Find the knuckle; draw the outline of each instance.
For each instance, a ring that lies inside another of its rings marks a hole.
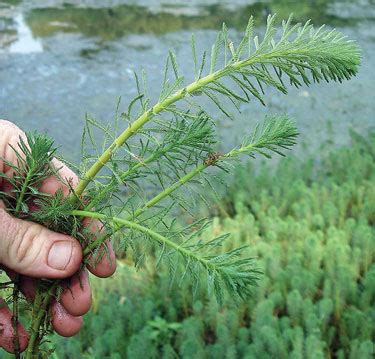
[[[32,265],[38,256],[43,244],[38,242],[41,240],[39,240],[42,229],[39,225],[32,224],[25,226],[18,226],[13,234],[13,239],[10,245],[9,254],[14,258],[18,265],[23,268],[27,268]]]
[[[16,231],[17,233],[17,227],[11,217],[4,208],[0,208],[0,212],[1,234],[1,247],[0,258],[3,257],[9,257],[10,249],[12,240],[11,239],[13,236]]]
[[[16,125],[9,121],[8,120],[0,119],[0,128],[4,130],[8,129],[6,128],[18,129],[18,127]]]
[[[36,246],[37,240],[40,236],[42,230],[40,226],[33,224],[26,228],[26,229],[23,233],[19,233],[19,240],[20,242],[18,246],[16,246],[15,256],[20,264],[32,264],[35,260],[39,253],[37,249],[40,245],[38,242],[38,246]]]
[[[7,169],[3,160],[1,159],[4,158],[10,162],[14,163],[18,162],[16,156],[10,145],[16,148],[20,136],[25,137],[24,133],[15,125],[9,122],[4,120],[0,120],[0,129],[1,133],[0,142],[0,172],[7,172]]]

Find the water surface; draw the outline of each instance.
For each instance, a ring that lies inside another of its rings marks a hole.
[[[132,72],[144,68],[148,75],[151,98],[157,98],[165,57],[171,47],[176,53],[183,73],[191,79],[193,66],[190,51],[190,33],[195,32],[198,43],[198,50],[209,49],[215,37],[215,31],[225,21],[231,29],[231,35],[234,40],[238,39],[251,14],[255,16],[257,27],[261,32],[267,14],[277,12],[280,17],[287,17],[290,12],[294,12],[296,21],[304,21],[310,18],[318,25],[326,23],[337,28],[350,37],[357,40],[363,51],[363,63],[357,78],[341,85],[332,84],[314,85],[309,88],[290,89],[289,97],[269,91],[266,109],[255,101],[241,108],[242,113],[236,116],[237,120],[233,123],[217,112],[218,131],[226,148],[240,142],[245,128],[250,132],[254,125],[268,113],[289,113],[296,121],[301,132],[300,143],[310,152],[316,149],[329,137],[337,144],[348,143],[348,129],[353,128],[363,133],[374,127],[375,55],[375,0],[341,1],[314,0],[306,1],[220,1],[216,0],[190,1],[188,5],[186,1],[107,1],[105,8],[99,0],[73,1],[32,1],[0,1],[0,117],[9,119],[26,130],[47,131],[62,147],[62,152],[71,159],[78,159],[80,137],[86,111],[103,123],[113,121],[117,100],[121,95],[123,105],[136,94]]]

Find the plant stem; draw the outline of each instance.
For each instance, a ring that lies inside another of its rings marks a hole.
[[[153,206],[160,201],[168,196],[173,192],[185,184],[194,177],[200,173],[209,166],[209,164],[203,163],[188,173],[172,185],[161,192],[150,200],[142,207],[136,210],[132,216],[133,217],[137,217],[143,213],[144,213],[144,211]]]
[[[187,256],[188,257],[192,257],[196,260],[200,262],[206,267],[213,267],[214,265],[207,260],[194,254],[193,252],[187,250],[176,243],[154,231],[137,223],[120,218],[116,217],[109,217],[103,214],[96,212],[84,211],[78,210],[74,210],[70,213],[75,216],[86,217],[93,218],[101,220],[109,220],[117,224],[128,227],[128,228],[137,230],[149,236],[160,244],[164,244]]]
[[[36,357],[38,352],[40,340],[40,328],[43,321],[48,312],[48,309],[52,296],[60,283],[60,280],[56,280],[47,291],[43,293],[39,284],[37,289],[34,303],[32,312],[31,329],[31,334],[29,340],[28,345],[25,352],[25,359],[32,359]]]
[[[142,207],[138,208],[134,213],[126,217],[126,220],[129,220],[137,218],[147,210],[155,205],[163,199],[167,197],[172,193],[185,184],[194,177],[198,175],[208,167],[214,165],[214,163],[224,158],[227,159],[237,157],[242,153],[249,151],[258,145],[256,143],[252,143],[241,147],[237,149],[233,149],[225,154],[219,155],[215,160],[213,164],[208,161],[203,163],[199,165],[177,181],[169,187],[164,190],[145,203]],[[105,242],[109,238],[105,235],[104,237],[92,242],[85,248],[83,252],[84,256],[88,256],[92,250],[98,247]],[[91,209],[90,204],[85,210]],[[122,227],[121,225],[117,228],[119,229]],[[121,179],[123,176],[121,174]]]
[[[210,165],[210,164],[203,163],[194,169],[188,173],[172,185],[164,190],[144,204],[144,206],[137,209],[133,214],[126,217],[126,221],[127,220],[135,219],[143,213],[149,208],[153,206],[160,201],[168,196],[173,192],[186,183],[194,177],[200,173]],[[101,245],[107,238],[106,236],[98,241],[91,242],[83,251],[84,256],[89,255],[91,251]],[[87,213],[92,213],[91,211]]]
[[[20,276],[17,273],[14,280],[14,284],[12,296],[13,303],[12,312],[12,322],[14,333],[13,343],[14,349],[14,354],[15,358],[20,359],[20,345],[18,332],[19,310],[19,288],[18,284]],[[27,170],[27,174],[22,186],[21,191],[17,199],[15,210],[15,214],[19,214],[23,200],[29,184],[33,171],[32,169],[28,171]]]
[[[230,63],[223,68],[196,81],[177,91],[162,101],[157,103],[152,107],[146,111],[124,130],[104,152],[85,174],[78,184],[75,190],[75,194],[71,195],[71,199],[75,201],[77,197],[81,196],[89,183],[110,159],[115,151],[119,148],[133,135],[143,126],[152,119],[154,115],[158,114],[169,107],[171,105],[185,97],[199,90],[222,77],[242,68],[249,66],[262,59],[270,58],[274,57],[269,55],[254,55],[250,58],[232,63]]]
[[[145,159],[139,162],[135,165],[120,175],[120,180],[123,181],[129,176],[134,173],[140,168],[143,167],[152,162],[163,154],[155,153]],[[85,205],[85,210],[91,210],[94,206],[93,202],[90,202],[86,207]],[[109,188],[116,183],[116,179],[114,177],[107,186]],[[101,199],[107,194],[105,190],[98,195],[100,201],[100,199]],[[167,151],[166,149],[163,153],[164,153],[168,152]]]
[[[19,288],[18,284],[19,280],[19,274],[16,274],[14,281],[14,284],[12,296],[13,303],[12,314],[12,323],[14,334],[13,342],[15,358],[19,359],[20,357],[20,347],[18,331],[19,311],[18,301],[19,299]]]
[[[36,339],[36,338],[39,334],[39,324],[37,320],[36,319],[38,315],[38,314],[42,313],[41,307],[42,293],[41,293],[39,285],[38,284],[36,293],[32,310],[31,326],[31,333],[25,353],[25,358],[32,358],[34,351],[34,346]]]
[[[28,188],[30,180],[32,177],[34,171],[32,170],[34,169],[31,169],[27,171],[27,174],[24,181],[22,186],[21,191],[18,196],[15,211],[15,213],[19,213],[23,202],[24,197]]]

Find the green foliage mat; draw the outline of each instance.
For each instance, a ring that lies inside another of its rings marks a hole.
[[[256,258],[258,267],[264,272],[251,300],[238,306],[228,299],[221,308],[203,291],[197,293],[194,302],[191,296],[191,288],[169,287],[168,274],[150,265],[148,270],[136,272],[125,263],[114,278],[104,281],[94,280],[94,310],[87,315],[84,328],[77,337],[67,340],[56,336],[52,338],[58,349],[55,355],[60,358],[263,358],[371,358],[373,354],[375,280],[374,247],[375,229],[375,133],[365,139],[353,133],[351,147],[334,151],[317,163],[313,161],[284,160],[274,172],[264,167],[256,176],[251,167],[237,168],[232,184],[223,200],[216,207],[220,214],[214,218],[211,227],[205,232],[209,238],[228,231],[232,233],[231,246],[249,245],[249,253]]]

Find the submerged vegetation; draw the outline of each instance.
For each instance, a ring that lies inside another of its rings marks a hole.
[[[214,132],[215,114],[208,113],[199,99],[203,96],[210,100],[226,117],[233,118],[229,104],[240,110],[240,104],[256,99],[264,104],[265,87],[272,87],[286,94],[288,83],[296,87],[322,81],[343,81],[356,75],[360,61],[359,48],[339,32],[321,27],[316,29],[309,23],[292,25],[291,18],[283,22],[278,35],[275,16],[269,16],[263,38],[254,35],[254,19],[250,18],[242,41],[237,45],[232,42],[225,24],[210,51],[198,55],[194,36],[191,43],[194,65],[194,78],[190,83],[181,75],[174,52],[170,52],[167,58],[159,99],[154,103],[148,96],[146,74],[135,75],[135,84],[138,92],[125,111],[118,110],[113,124],[100,124],[88,116],[82,141],[82,162],[76,168],[81,180],[66,199],[60,191],[53,196],[47,196],[39,191],[42,180],[51,174],[50,158],[54,154],[53,143],[43,135],[28,134],[29,149],[23,142],[16,149],[18,164],[7,163],[17,173],[12,179],[2,174],[13,186],[13,195],[0,194],[12,214],[38,222],[54,230],[75,236],[82,243],[85,266],[89,257],[99,258],[103,253],[99,249],[111,235],[131,257],[138,269],[156,260],[155,267],[168,266],[170,285],[189,283],[194,294],[205,290],[214,294],[219,304],[230,298],[235,301],[248,299],[260,274],[246,245],[236,247],[226,244],[227,234],[220,234],[208,239],[206,235],[209,222],[199,220],[183,228],[174,218],[176,208],[191,214],[191,202],[177,191],[181,186],[209,183],[206,168],[216,167],[229,172],[233,171],[233,161],[242,155],[269,157],[274,154],[282,155],[294,145],[298,134],[295,124],[286,116],[271,116],[258,125],[250,127],[241,145],[225,153],[218,152]],[[61,282],[40,280],[31,315],[30,338],[25,358],[37,357],[45,337],[49,332],[49,304],[54,297],[58,299]],[[106,234],[100,235],[92,243],[81,222],[82,217],[99,218],[106,230]],[[14,283],[12,296],[14,318],[18,318],[20,292]],[[103,142],[99,144],[94,141],[96,131],[103,133]],[[156,327],[163,324],[156,322]],[[147,187],[153,185],[152,191]]]
[[[375,133],[364,139],[352,132],[351,147],[333,150],[324,156],[318,165],[315,158],[302,162],[292,158],[281,162],[275,171],[266,166],[258,170],[251,166],[237,166],[223,200],[210,211],[216,214],[204,234],[209,238],[228,232],[232,234],[226,248],[229,249],[244,245],[248,246],[248,254],[256,258],[257,264],[264,274],[252,297],[243,304],[235,305],[228,299],[221,307],[203,291],[199,292],[193,300],[189,286],[169,288],[169,277],[165,267],[156,270],[153,264],[156,258],[149,262],[145,271],[137,272],[126,264],[120,267],[114,277],[105,281],[94,279],[93,286],[95,295],[93,310],[86,318],[84,328],[77,337],[67,340],[54,336],[58,358],[71,358],[77,355],[90,358],[104,357],[113,358],[277,358],[334,358],[369,359],[373,357],[375,290],[375,207]]]

